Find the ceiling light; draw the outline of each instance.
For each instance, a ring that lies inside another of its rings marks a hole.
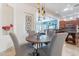
[[[73,10],[73,8],[69,3],[66,7],[66,9],[65,7],[63,11]]]
[[[46,13],[45,6],[46,5],[42,5],[42,7],[39,2],[38,4],[38,15],[39,19],[41,16],[44,20],[45,18]]]
[[[65,8],[64,11],[70,10],[69,9],[69,8]]]

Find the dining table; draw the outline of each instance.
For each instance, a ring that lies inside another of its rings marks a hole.
[[[34,57],[35,56],[39,56],[40,55],[38,51],[38,49],[42,47],[43,45],[41,44],[46,43],[50,43],[50,41],[46,35],[42,35],[39,37],[36,35],[32,36],[28,36],[26,39],[26,41],[27,41],[35,45],[36,45],[35,52],[33,52]]]

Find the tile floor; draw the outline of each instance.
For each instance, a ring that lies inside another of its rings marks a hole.
[[[65,43],[63,47],[62,55],[65,56],[79,56],[79,47],[78,46]]]
[[[77,46],[65,43],[63,47],[62,54],[62,56],[79,56],[79,47],[77,47]],[[14,48],[11,48],[9,49],[4,52],[0,53],[0,55],[13,56],[15,55],[15,51]]]

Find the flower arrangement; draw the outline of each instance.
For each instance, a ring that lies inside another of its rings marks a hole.
[[[8,25],[2,26],[2,28],[6,33],[13,29],[13,25],[12,24]]]
[[[6,31],[8,31],[12,29],[13,27],[13,25],[11,23],[10,25],[2,26],[2,29]]]

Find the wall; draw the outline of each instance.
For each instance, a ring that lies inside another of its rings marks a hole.
[[[4,25],[8,25],[13,24],[13,8],[7,4],[2,4],[2,24]]]
[[[26,43],[25,38],[27,36],[27,32],[25,31],[25,15],[26,15],[26,13],[30,13],[33,14],[35,16],[35,13],[34,13],[35,12],[33,8],[29,6],[24,4],[7,4],[13,8],[13,15],[15,16],[13,17],[14,31],[18,39],[20,44]],[[7,48],[10,48],[11,46],[13,46],[12,41],[9,35],[2,35],[2,32],[0,32],[1,33],[1,35],[0,35],[0,52],[6,50]],[[1,16],[0,16],[0,22],[1,22],[0,24],[1,27],[2,25],[7,24],[6,22],[8,21],[4,19],[8,19],[7,15],[6,14],[8,13],[7,7],[5,7],[6,5],[5,4],[0,4],[0,14]],[[10,22],[8,22],[8,25]],[[1,23],[3,23],[1,24]],[[3,12],[2,12],[3,11]],[[5,13],[6,12],[6,13]],[[1,19],[2,19],[2,20]],[[2,22],[1,21],[2,21]]]
[[[1,15],[2,17],[1,10],[1,3],[0,5],[0,36],[2,33],[1,27],[2,23],[2,20]]]
[[[13,6],[14,10],[14,24],[16,27],[15,28],[15,32],[19,40],[20,44],[26,43],[25,39],[28,34],[27,33],[25,29],[25,18],[26,14],[33,14],[35,17],[35,11],[33,7],[29,6],[27,5],[29,4],[16,4]],[[35,20],[35,19],[34,18],[34,20]]]
[[[1,52],[7,49],[8,48],[9,48],[13,45],[12,42],[12,41],[9,35],[5,35],[4,33],[6,33],[2,31],[2,26],[4,25],[8,25],[13,24],[13,9],[7,4],[0,4],[0,52]]]
[[[0,52],[4,51],[9,48],[13,46],[12,40],[11,39],[9,35],[0,35]]]

